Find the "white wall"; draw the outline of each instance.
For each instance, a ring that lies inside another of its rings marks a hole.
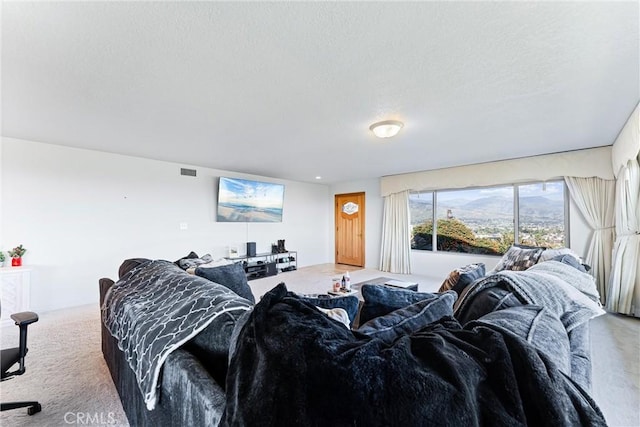
[[[123,259],[134,257],[158,258],[174,260],[193,250],[200,254],[210,253],[215,257],[225,256],[228,246],[238,246],[243,253],[245,241],[255,241],[259,252],[270,251],[270,244],[278,239],[286,239],[286,248],[298,251],[299,267],[335,261],[334,194],[366,192],[365,267],[377,269],[379,264],[383,208],[379,179],[344,182],[330,186],[286,181],[197,167],[197,178],[180,176],[179,168],[191,166],[6,138],[0,140],[0,202],[0,249],[6,250],[21,243],[28,249],[24,262],[33,268],[32,285],[32,309],[41,311],[95,302],[98,298],[97,281],[100,277],[116,277],[118,268]],[[217,182],[219,175],[285,183],[285,203],[282,223],[219,223],[215,221]],[[472,262],[485,262],[489,270],[498,262],[498,257],[412,251],[412,273],[442,279],[453,269]],[[570,246],[579,254],[585,257],[591,232],[572,202],[570,208]],[[188,230],[179,230],[181,221],[188,224]]]
[[[1,227],[2,221],[2,213],[3,211],[2,206],[3,202],[2,195],[3,194],[2,189],[3,188],[2,181],[2,169],[3,147],[3,138],[0,138],[0,251],[3,250],[2,241],[3,243],[3,228]],[[8,254],[5,253],[5,257],[8,258]],[[1,124],[1,117],[0,122]]]
[[[327,210],[329,186],[273,179],[185,165],[7,138],[2,138],[2,144],[0,249],[5,250],[22,243],[28,250],[24,258],[24,265],[33,267],[31,299],[33,310],[42,311],[90,303],[98,300],[98,279],[102,277],[116,278],[119,265],[125,258],[140,257],[175,260],[194,250],[200,255],[209,253],[216,258],[226,255],[228,246],[235,245],[244,253],[246,241],[255,241],[259,252],[270,251],[270,244],[285,238],[287,250],[298,250],[299,267],[334,261],[329,255],[333,244],[326,231],[331,228],[332,216]],[[283,221],[279,223],[216,223],[217,180],[219,176],[241,177],[285,184]],[[197,177],[180,176],[180,167],[189,167],[197,170]],[[180,230],[179,224],[188,223],[188,230]]]
[[[343,194],[361,192],[365,192],[365,267],[375,269],[379,268],[381,234],[382,230],[383,204],[383,200],[380,194],[380,179],[376,179],[364,180],[334,184],[330,188],[330,195],[328,203],[328,208],[331,220],[329,230],[329,238],[330,246],[329,255],[331,262],[335,262],[335,228],[334,205],[334,198],[336,194]]]

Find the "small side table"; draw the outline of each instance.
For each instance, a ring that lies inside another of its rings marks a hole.
[[[356,295],[358,294],[358,290],[353,290],[353,289],[349,291],[337,291],[331,290],[327,291],[328,294],[333,297],[338,297],[352,295]]]

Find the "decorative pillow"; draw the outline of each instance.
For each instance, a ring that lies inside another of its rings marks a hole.
[[[485,276],[485,263],[475,263],[453,270],[445,280],[438,291],[439,292],[444,292],[448,290],[454,290],[459,296],[465,287],[477,279]]]
[[[513,334],[532,344],[537,350],[548,357],[566,374],[571,376],[571,353],[568,335],[560,319],[548,309],[533,305],[524,305],[522,306],[509,308],[492,312],[471,323],[465,325],[465,329],[470,329],[476,324],[483,324],[492,325],[500,329],[505,333]]]
[[[512,245],[504,255],[492,271],[493,273],[504,270],[522,271],[526,270],[537,263],[541,255],[545,248],[539,247],[524,247],[516,245]]]
[[[451,271],[440,287],[437,292],[444,292],[452,289],[458,282],[460,278],[460,273],[459,269],[453,269],[455,270]]]
[[[555,258],[561,255],[569,255],[573,257],[580,263],[582,263],[581,259],[574,251],[569,248],[565,248],[551,249],[545,249],[541,254],[539,258],[538,262],[542,262],[550,260]]]
[[[541,246],[528,245],[519,243],[515,243],[511,246],[513,246],[524,249],[542,249],[543,251],[548,249],[547,247]]]
[[[175,265],[180,266],[180,261],[186,259],[195,259],[200,257],[193,251],[191,251],[188,255],[179,259],[174,262]]]
[[[309,303],[319,308],[328,309],[340,308],[345,310],[349,318],[349,326],[352,327],[358,313],[359,307],[359,299],[355,295],[351,295],[331,297],[326,296],[322,297],[318,296],[314,296],[300,295],[300,299]]]
[[[236,263],[232,264],[211,268],[196,268],[195,275],[205,278],[213,282],[223,285],[237,294],[255,304],[255,299],[248,283],[242,263]]]
[[[569,248],[560,248],[558,249],[546,249],[541,255],[537,263],[550,260],[554,260],[566,263],[571,265],[577,268],[581,271],[588,272],[591,270],[591,266],[584,263],[582,259],[579,255]],[[563,257],[561,261],[560,257],[561,255],[570,257],[574,258],[581,267],[579,267],[568,259]]]
[[[188,268],[195,267],[212,262],[214,260],[210,254],[206,254],[200,258],[188,258],[182,259],[178,261],[178,266],[186,271]]]
[[[362,325],[370,320],[387,314],[395,310],[397,310],[427,299],[437,299],[439,294],[429,293],[421,293],[409,290],[381,285],[370,284],[366,284],[361,286],[361,290],[364,301],[360,314],[359,324]]]
[[[377,317],[369,321],[359,328],[357,331],[365,334],[371,337],[380,339],[386,343],[391,344],[399,337],[405,335],[409,335],[416,331],[433,322],[437,321],[446,316],[453,317],[453,305],[459,295],[452,291],[448,291],[443,293],[435,295],[435,298],[428,298],[406,307],[391,312],[383,316]]]
[[[584,273],[588,272],[584,264],[583,264],[577,259],[573,256],[569,254],[559,255],[548,260],[551,261],[555,261],[572,266],[573,267]]]
[[[216,260],[191,267],[186,268],[187,273],[191,274],[195,274],[195,270],[197,267],[204,268],[211,268],[226,265],[230,265],[234,263],[234,262],[228,259],[224,258],[221,258]]]
[[[337,321],[342,324],[348,329],[350,329],[350,322],[349,317],[346,310],[342,309],[343,308],[326,309],[319,307],[315,307],[322,312],[330,318]]]

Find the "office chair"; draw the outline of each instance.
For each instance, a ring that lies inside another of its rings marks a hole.
[[[21,312],[10,315],[20,329],[20,334],[19,347],[16,348],[2,349],[0,353],[1,375],[0,381],[4,381],[12,378],[25,372],[25,356],[27,353],[27,328],[29,324],[38,321],[38,314],[31,312]],[[13,409],[27,407],[28,414],[31,415],[41,411],[41,405],[36,401],[24,401],[20,402],[0,403],[0,411],[10,410]],[[18,362],[19,366],[17,370],[9,372],[9,369]]]

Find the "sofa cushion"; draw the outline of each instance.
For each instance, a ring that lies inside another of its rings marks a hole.
[[[256,302],[248,283],[242,263],[233,263],[235,264],[226,265],[210,268],[203,268],[199,267],[195,269],[195,275],[205,278],[213,282],[218,283],[226,287],[242,297],[254,303]]]
[[[545,248],[541,247],[530,247],[519,245],[512,245],[502,257],[492,272],[496,272],[504,270],[523,271],[536,264]]]
[[[426,299],[432,299],[434,300],[438,298],[438,294],[430,293],[422,293],[404,289],[374,284],[363,284],[361,290],[364,301],[360,314],[359,324],[362,325],[370,320],[387,314],[395,310],[403,308]]]
[[[130,271],[134,268],[150,262],[152,261],[150,259],[142,258],[135,258],[131,259],[126,259],[121,265],[118,273],[120,278],[121,278]]]
[[[504,283],[500,283],[496,286],[481,290],[475,297],[472,304],[468,304],[465,310],[458,312],[455,316],[460,323],[464,325],[470,321],[479,319],[489,313],[507,308],[525,305],[525,302],[519,299],[517,295]]]
[[[571,378],[588,391],[592,391],[592,374],[591,351],[590,326],[588,322],[583,324],[571,330],[568,334],[569,343],[571,351]]]
[[[190,352],[200,359],[203,364],[219,384],[224,387],[227,369],[231,336],[238,319],[247,312],[235,310],[224,312],[214,318],[209,325],[208,325],[186,344]],[[229,301],[230,303],[234,300],[230,297]],[[234,298],[242,298],[238,296]]]
[[[438,291],[439,292],[444,292],[448,290],[453,290],[459,295],[464,289],[468,285],[477,279],[485,276],[485,263],[476,263],[474,264],[470,264],[466,266],[458,268],[452,271],[445,280]]]
[[[355,295],[351,295],[331,297],[327,296],[325,297],[302,295],[300,295],[300,299],[320,308],[327,309],[331,309],[340,308],[345,310],[349,317],[350,326],[352,327],[358,313],[359,307],[359,300]]]
[[[501,329],[506,333],[513,334],[532,344],[535,348],[552,360],[562,372],[571,376],[571,353],[568,335],[560,319],[549,310],[539,306],[531,305],[525,305],[492,312],[485,315],[476,321],[464,326],[471,328],[476,324],[492,325]]]
[[[437,321],[444,317],[453,315],[453,305],[458,295],[452,291],[448,291],[440,294],[437,294],[435,298],[428,298],[403,308],[391,312],[385,315],[377,317],[365,323],[357,331],[365,334],[371,337],[380,339],[386,343],[390,344],[399,337],[405,335],[409,335],[422,328],[427,324]]]

